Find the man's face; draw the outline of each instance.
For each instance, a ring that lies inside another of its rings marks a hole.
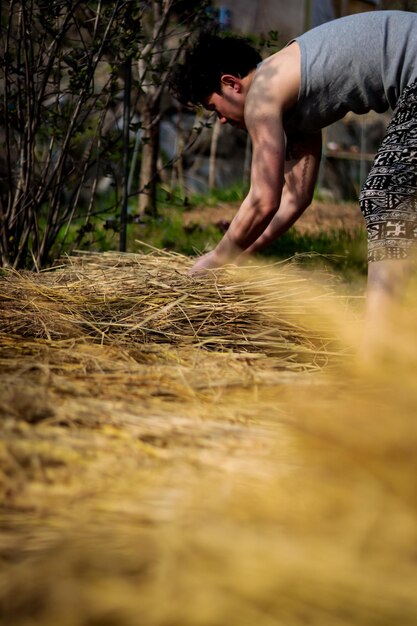
[[[207,110],[216,112],[220,122],[223,124],[229,123],[231,125],[242,129],[246,129],[244,118],[244,98],[241,92],[238,91],[228,84],[221,86],[222,93],[220,94],[216,92],[212,94],[205,100],[204,105]]]

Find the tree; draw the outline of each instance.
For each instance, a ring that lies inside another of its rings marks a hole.
[[[211,19],[207,10],[210,4],[209,0],[194,2],[183,0],[150,0],[147,4],[148,10],[142,13],[141,30],[146,41],[141,49],[136,68],[136,79],[139,87],[137,105],[141,119],[142,147],[139,181],[139,213],[155,216],[157,211],[156,193],[158,176],[159,134],[161,115],[161,99],[170,77],[171,72],[182,50],[187,44],[192,33],[199,29]]]
[[[129,147],[133,115],[140,113],[142,144],[140,186],[142,211],[156,214],[157,161],[159,152],[159,125],[161,117],[161,98],[172,68],[191,32],[204,21],[208,0],[196,3],[188,0],[99,0],[89,4],[76,0],[11,0],[0,5],[0,213],[0,266],[39,268],[46,265],[71,243],[77,247],[95,226],[97,190],[102,175],[111,175],[118,207],[120,202],[119,185],[123,181],[122,231],[126,226],[128,169],[131,165]],[[123,109],[123,133],[120,127]],[[74,224],[79,227],[74,236]]]
[[[50,261],[53,248],[59,241],[62,247],[68,236],[71,222],[83,212],[84,221],[78,232],[78,242],[90,228],[98,179],[106,168],[111,168],[113,139],[109,130],[113,123],[111,112],[119,86],[117,65],[111,62],[113,51],[121,42],[121,34],[128,3],[117,0],[110,5],[102,1],[87,4],[76,0],[27,0],[23,2],[12,0],[5,7],[2,3],[0,18],[0,97],[0,129],[3,148],[0,166],[0,265],[40,268]]]

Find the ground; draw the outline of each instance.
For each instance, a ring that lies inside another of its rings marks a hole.
[[[348,231],[354,231],[364,225],[364,220],[359,207],[358,203],[338,203],[314,201],[311,205],[299,219],[294,226],[295,230],[301,234],[309,233],[328,232],[340,229]],[[215,224],[230,223],[239,207],[238,203],[220,203],[214,207],[200,206],[193,208],[184,213],[184,222],[186,225],[197,224]]]
[[[416,500],[417,460],[417,407],[415,331],[411,337],[402,318],[384,366],[368,372],[353,356],[355,317],[331,282],[315,284],[312,276],[287,263],[216,272],[196,280],[186,275],[192,259],[163,252],[150,254],[81,254],[49,272],[33,274],[4,270],[0,278],[0,626],[375,626],[414,626],[417,622]]]

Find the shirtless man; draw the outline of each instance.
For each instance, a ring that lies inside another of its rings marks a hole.
[[[253,149],[250,190],[224,236],[215,249],[199,258],[190,272],[194,274],[235,261],[241,255],[258,251],[285,232],[311,203],[321,155],[321,129],[343,117],[349,110],[362,115],[372,109],[381,113],[392,107],[394,115],[360,196],[361,209],[365,217],[368,233],[368,317],[372,324],[383,318],[379,313],[386,309],[400,290],[417,236],[417,14],[403,11],[375,11],[345,17],[314,28],[291,42],[285,48],[261,62],[259,55],[243,41],[235,38],[206,37],[190,51],[184,65],[178,68],[173,91],[183,103],[202,106],[217,113],[221,123],[229,123],[249,131]]]

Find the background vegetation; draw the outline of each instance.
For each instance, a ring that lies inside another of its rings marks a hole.
[[[100,185],[109,184],[113,192],[107,196],[107,208],[120,223],[120,247],[124,250],[126,243],[127,206],[132,176],[140,181],[135,186],[140,197],[140,212],[156,213],[157,161],[161,98],[172,68],[191,32],[209,19],[206,0],[193,3],[182,0],[127,1],[82,3],[78,0],[31,0],[23,3],[12,0],[1,8],[0,16],[0,141],[2,146],[0,164],[0,264],[4,266],[42,268],[69,245],[79,246],[96,226],[94,219],[102,211],[97,202]],[[132,135],[140,138],[134,160],[129,152]],[[139,161],[139,174],[129,168]]]
[[[106,250],[110,248],[132,249],[138,239],[148,244],[192,255],[214,245],[222,235],[221,229],[211,226],[189,229],[182,224],[182,213],[192,206],[240,199],[244,193],[243,187],[210,192],[207,196],[186,197],[183,185],[180,156],[174,163],[160,156],[160,126],[166,90],[172,68],[190,37],[202,27],[215,27],[216,15],[209,0],[141,0],[85,3],[75,0],[33,0],[23,3],[11,0],[0,11],[0,145],[0,265],[34,269],[45,268],[65,252],[75,249]],[[337,232],[311,236],[298,234],[292,230],[267,251],[268,255],[288,257],[296,253],[309,253],[298,259],[310,263],[325,259],[326,264],[347,274],[365,272],[364,237],[362,232],[352,234]],[[193,127],[178,136],[178,148],[185,151],[208,122],[197,115]],[[275,32],[255,43],[265,46],[278,46]],[[162,172],[167,166],[171,171],[169,179]]]

